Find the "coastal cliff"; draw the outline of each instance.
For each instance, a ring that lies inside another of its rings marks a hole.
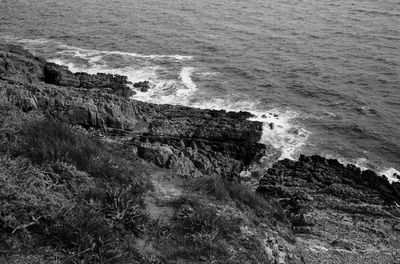
[[[15,45],[0,44],[0,109],[1,113],[0,226],[0,263],[11,263],[396,263],[400,257],[400,183],[392,183],[370,171],[363,171],[352,165],[345,166],[336,160],[315,156],[301,156],[298,161],[285,160],[277,162],[270,168],[265,168],[258,162],[268,149],[259,142],[262,132],[262,123],[248,120],[252,115],[246,112],[232,112],[198,109],[180,106],[150,104],[130,99],[134,92],[125,76],[106,74],[72,73],[65,67],[49,62]]]

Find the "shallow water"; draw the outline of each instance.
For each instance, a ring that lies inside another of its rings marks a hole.
[[[148,102],[181,104],[204,108],[215,108],[250,111],[257,115],[254,119],[265,122],[263,141],[272,148],[269,158],[274,159],[316,153],[350,162],[379,171],[400,168],[400,1],[352,0],[263,1],[259,0],[240,1],[212,0],[195,1],[127,0],[110,1],[88,0],[78,1],[44,0],[2,0],[0,4],[0,39],[22,44],[27,48],[58,63],[68,65],[72,71],[107,72],[127,75],[132,82],[148,80],[154,85],[149,92],[137,94],[134,98]],[[273,122],[274,130],[268,125]]]

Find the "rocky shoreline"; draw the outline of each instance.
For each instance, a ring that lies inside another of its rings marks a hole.
[[[127,85],[127,77],[108,74],[71,73],[68,69],[35,56],[21,47],[9,44],[0,44],[0,95],[3,103],[12,104],[25,113],[34,113],[58,120],[73,126],[78,126],[103,139],[116,141],[128,148],[135,157],[155,165],[162,170],[172,171],[177,182],[209,176],[216,176],[228,181],[234,181],[250,190],[254,190],[268,201],[272,199],[278,201],[285,214],[283,224],[273,226],[263,225],[261,218],[249,220],[245,210],[235,205],[234,209],[239,211],[246,230],[239,229],[242,237],[255,237],[262,245],[263,257],[271,263],[399,263],[400,255],[400,183],[389,183],[385,177],[381,177],[370,171],[363,171],[352,165],[345,166],[336,160],[315,156],[301,156],[298,161],[285,160],[277,162],[270,168],[263,168],[258,162],[267,150],[263,144],[258,143],[262,133],[262,123],[248,120],[250,113],[198,109],[180,106],[150,104],[130,99],[133,92]],[[147,238],[147,242],[158,250],[151,250],[158,262],[150,263],[184,263],[191,258],[181,257],[180,261],[163,258],[165,246]],[[196,263],[212,263],[211,259],[200,259]],[[246,263],[262,263],[256,259],[246,259]],[[208,204],[218,203],[208,197]],[[0,230],[5,229],[5,224],[0,221]],[[241,251],[231,245],[233,252]],[[241,173],[248,167],[248,173]],[[213,263],[231,263],[222,261]]]

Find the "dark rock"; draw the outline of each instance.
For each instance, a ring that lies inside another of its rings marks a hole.
[[[38,83],[43,77],[43,62],[41,58],[37,58],[27,51],[22,48],[18,46],[7,44],[0,44],[0,77],[3,79],[11,80],[18,83]]]
[[[352,251],[353,247],[353,245],[350,241],[341,239],[337,239],[339,240],[334,240],[331,244],[332,246],[343,249],[350,251]]]
[[[43,81],[47,83],[64,86],[80,87],[80,82],[78,77],[76,77],[73,73],[68,70],[68,67],[58,65],[54,63],[46,63],[43,70],[44,74],[44,76]]]
[[[138,82],[133,84],[133,85],[135,88],[139,88],[141,92],[147,92],[150,87],[150,85],[149,81],[144,81],[142,82]]]
[[[343,184],[334,183],[325,189],[324,188],[323,192],[338,196],[338,197],[345,198],[357,198],[359,199],[363,197],[364,196],[362,192],[363,191],[357,190],[347,185]]]
[[[104,88],[103,91],[114,94],[124,97],[130,97],[136,93],[125,84],[128,84],[127,77],[119,75],[109,74],[100,73],[93,75],[86,73],[81,72],[75,73],[70,72],[67,67],[58,65],[54,63],[47,62],[44,66],[43,73],[44,74],[43,81],[47,83],[52,84],[63,86],[80,87],[88,89],[100,88]]]
[[[392,176],[398,180],[400,181],[400,175],[399,175],[395,173],[392,175]]]
[[[274,128],[274,123],[269,123],[269,126],[272,131]]]

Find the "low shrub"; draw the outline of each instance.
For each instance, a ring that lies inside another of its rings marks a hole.
[[[128,182],[133,179],[137,171],[137,167],[132,162],[125,159],[122,154],[111,146],[94,138],[89,134],[81,130],[74,129],[67,125],[59,121],[52,119],[42,119],[29,122],[22,126],[18,140],[19,144],[15,150],[13,155],[23,155],[29,158],[33,163],[38,165],[61,162],[72,164],[78,169],[89,173],[92,177],[106,179],[110,179],[124,183]]]
[[[257,216],[264,217],[269,217],[272,224],[279,222],[286,224],[289,224],[286,214],[279,202],[269,197],[265,197],[261,194],[251,190],[246,186],[236,182],[231,181],[227,181],[217,176],[209,176],[207,177],[202,177],[195,180],[192,184],[195,190],[200,191],[208,195],[210,195],[220,200],[227,201],[231,200],[235,202],[236,206],[240,209],[245,209],[246,207],[252,210]]]
[[[269,203],[264,197],[257,193],[253,191],[244,185],[233,181],[229,181],[225,180],[220,177],[216,176],[209,176],[207,177],[202,177],[195,180],[194,184],[194,188],[199,191],[205,192],[206,194],[214,196],[218,199],[226,201],[231,200],[255,210],[265,210],[269,207]]]
[[[83,130],[75,129],[58,121],[39,118],[22,121],[13,127],[15,134],[13,143],[5,138],[4,143],[9,151],[0,153],[0,252],[6,252],[11,260],[13,256],[29,255],[46,248],[53,252],[51,256],[40,255],[47,260],[56,258],[63,263],[125,263],[128,259],[134,264],[134,259],[140,257],[127,237],[136,236],[141,232],[141,228],[147,220],[141,199],[143,193],[148,187],[148,181],[145,177],[139,163],[120,146],[115,146],[93,138]],[[5,120],[3,127],[7,125]]]
[[[63,161],[72,163],[82,170],[87,170],[94,157],[101,153],[102,147],[100,143],[84,133],[75,131],[65,124],[59,121],[52,119],[44,119],[26,123],[22,128],[20,135],[20,148],[17,154],[23,154],[28,157],[31,161],[37,164],[42,164],[48,162]]]
[[[175,259],[183,259],[195,261],[199,260],[216,263],[224,263],[231,255],[228,241],[233,239],[235,233],[239,232],[239,223],[234,219],[219,214],[215,208],[204,205],[197,201],[194,197],[183,196],[169,203],[176,208],[176,213],[174,219],[177,223],[172,230],[172,236],[180,239],[174,239],[179,243],[173,251],[170,258]]]
[[[211,204],[195,195],[184,195],[169,203],[177,210],[174,217],[175,223],[171,231],[171,240],[174,241],[171,247],[171,253],[167,258],[175,263],[218,263],[222,264],[257,263],[269,263],[262,243],[257,234],[244,234],[241,229],[244,224],[242,217],[225,211],[218,206]]]

